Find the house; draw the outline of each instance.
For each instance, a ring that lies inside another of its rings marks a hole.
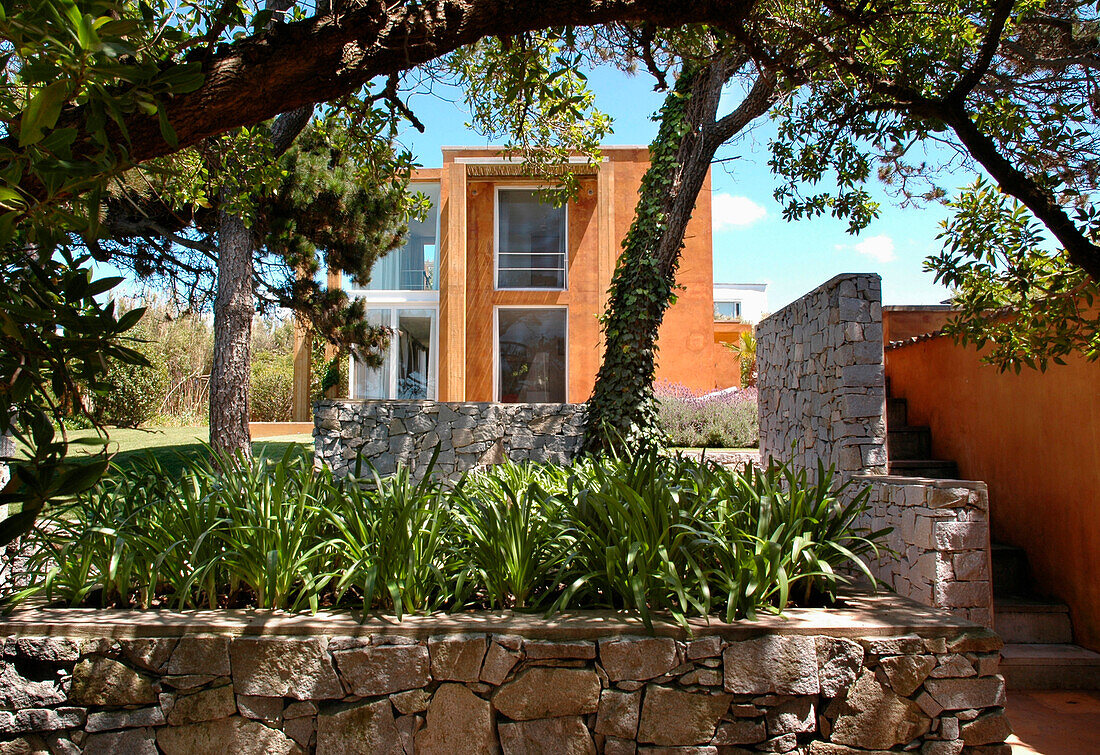
[[[391,328],[394,335],[380,370],[352,364],[348,390],[350,398],[504,402],[583,402],[590,396],[602,356],[599,322],[621,245],[633,219],[641,179],[649,164],[647,147],[605,147],[598,166],[576,161],[581,190],[573,200],[559,208],[539,201],[538,186],[521,162],[501,156],[499,148],[445,147],[440,168],[417,170],[412,187],[429,197],[433,207],[425,221],[411,223],[407,244],[378,261],[368,288],[349,291],[366,300],[370,321]],[[678,277],[677,302],[668,310],[660,333],[658,378],[706,392],[720,386],[715,364],[736,359],[716,343],[712,265],[710,179],[708,175],[687,232]]]

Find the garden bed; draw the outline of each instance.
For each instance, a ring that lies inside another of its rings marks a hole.
[[[695,753],[798,752],[819,755],[920,749],[921,753],[1005,752],[1004,681],[997,673],[999,639],[985,628],[894,596],[849,593],[837,609],[795,609],[754,622],[689,621],[690,633],[673,621],[655,617],[651,634],[637,617],[606,611],[573,612],[555,616],[493,612],[370,618],[362,623],[351,613],[292,614],[257,610],[168,612],[79,609],[23,609],[0,621],[0,636],[6,637],[0,703],[0,751],[32,751],[46,742],[54,753],[76,745],[93,752],[240,753],[343,752],[504,753],[665,752],[676,746]]]

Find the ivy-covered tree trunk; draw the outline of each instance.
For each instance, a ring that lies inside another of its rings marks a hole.
[[[651,163],[642,180],[635,218],[624,244],[611,284],[608,308],[602,319],[606,351],[587,410],[584,450],[592,453],[611,446],[644,447],[660,440],[653,386],[657,361],[657,339],[662,320],[671,302],[685,231],[717,148],[768,108],[775,100],[775,81],[769,74],[760,74],[748,95],[736,110],[716,121],[716,113],[724,85],[745,61],[724,56],[701,66],[687,63],[661,108],[659,133],[650,147]]]

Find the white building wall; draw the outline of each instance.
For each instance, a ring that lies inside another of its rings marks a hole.
[[[759,322],[768,312],[766,288],[767,283],[714,283],[713,298],[715,303],[724,302],[741,302],[741,320],[750,323]]]

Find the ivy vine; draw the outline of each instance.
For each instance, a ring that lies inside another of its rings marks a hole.
[[[637,449],[663,443],[664,439],[657,421],[657,405],[653,390],[656,365],[657,337],[666,310],[675,301],[674,290],[679,258],[665,271],[656,253],[667,224],[667,209],[678,169],[678,155],[683,137],[691,131],[687,107],[699,70],[686,64],[673,89],[669,92],[658,115],[660,130],[650,146],[650,165],[642,179],[635,215],[611,282],[608,307],[600,319],[605,341],[605,354],[587,410],[583,451],[591,453],[620,446]]]

